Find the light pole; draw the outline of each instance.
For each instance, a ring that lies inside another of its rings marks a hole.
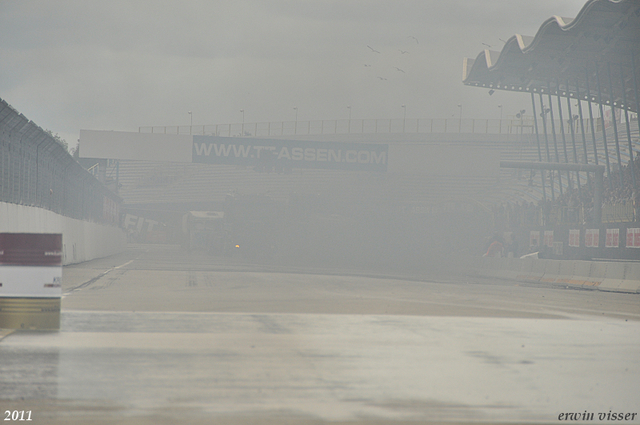
[[[189,134],[192,134],[192,130],[193,120],[192,111],[188,111],[188,113],[190,116],[190,130]]]
[[[501,133],[501,128],[502,114],[503,108],[502,110],[503,105],[499,104],[501,105],[498,105],[498,107],[500,110],[500,114],[499,129],[499,133]]]
[[[297,130],[298,112],[298,108],[297,106],[293,108],[295,111],[295,119],[294,130],[294,134],[297,134]]]
[[[348,133],[350,133],[351,121],[351,106],[347,106],[348,111],[349,109],[349,114],[348,129]]]
[[[400,106],[403,108],[403,133],[405,132],[406,122],[406,105],[404,104]]]
[[[241,109],[240,111],[242,114],[242,123],[241,132],[241,136],[244,136],[244,126],[245,120],[244,109]]]
[[[457,106],[459,107],[459,132],[461,132],[462,114],[462,104],[458,104]]]

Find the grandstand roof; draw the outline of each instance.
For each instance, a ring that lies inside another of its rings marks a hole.
[[[465,85],[476,86],[499,90],[545,93],[567,97],[587,99],[587,77],[592,101],[638,112],[635,85],[640,84],[640,0],[589,0],[574,19],[554,16],[543,22],[535,36],[525,36],[517,34],[509,38],[500,52],[484,50],[475,59],[465,58],[463,66],[463,81]],[[602,99],[598,99],[596,69],[600,79]],[[613,88],[613,96],[610,91],[609,71]],[[623,102],[623,87],[625,91],[627,104]]]

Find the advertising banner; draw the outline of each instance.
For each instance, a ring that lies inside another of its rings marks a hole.
[[[626,245],[627,248],[640,248],[640,228],[627,228]]]
[[[606,229],[606,238],[605,247],[608,248],[618,248],[619,246],[619,229],[615,228],[617,229]]]
[[[569,232],[569,244],[567,244],[571,247],[580,247],[580,230],[578,229],[570,229]]]
[[[123,215],[122,226],[127,232],[128,242],[151,243],[166,243],[167,239],[167,224],[158,221],[128,213]]]
[[[60,328],[60,313],[62,290],[62,234],[16,233],[0,233],[0,328],[15,329],[52,330]]]
[[[54,234],[0,233],[0,297],[24,297],[61,298],[62,262],[62,234]]]
[[[374,171],[383,172],[387,171],[388,159],[388,145],[384,144],[352,143],[305,141],[294,141],[248,138],[233,138],[213,136],[193,136],[192,162],[197,163],[249,166],[255,167],[257,171],[272,172],[286,171],[295,168],[331,169],[355,171]]]
[[[599,229],[586,229],[585,232],[585,246],[588,247],[595,248],[599,247]]]

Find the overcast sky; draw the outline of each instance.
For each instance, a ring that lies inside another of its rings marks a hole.
[[[461,103],[463,118],[500,118],[499,104],[503,104],[504,117],[531,108],[528,94],[497,92],[490,97],[486,90],[462,85],[462,58],[475,57],[488,45],[499,51],[504,41],[515,34],[534,35],[543,22],[554,15],[575,17],[587,0],[403,0],[263,0],[183,1],[1,0],[0,5],[0,97],[37,124],[58,133],[74,146],[80,129],[137,131],[139,126],[164,125],[189,125],[192,114],[194,124],[241,123],[243,109],[245,122],[294,121],[297,106],[299,120],[348,119],[350,105],[353,119],[401,118],[406,104],[406,118],[435,118],[458,117]]]

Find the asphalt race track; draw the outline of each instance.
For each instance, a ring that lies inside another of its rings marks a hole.
[[[559,423],[559,415],[594,413],[597,424],[599,413],[623,413],[627,419],[615,423],[640,423],[640,295],[613,293],[450,276],[388,276],[342,271],[280,269],[266,266],[250,266],[197,253],[189,255],[175,246],[132,245],[124,254],[64,268],[61,325],[60,332],[12,332],[0,340],[0,405],[2,412],[29,411],[33,424],[286,424]]]

